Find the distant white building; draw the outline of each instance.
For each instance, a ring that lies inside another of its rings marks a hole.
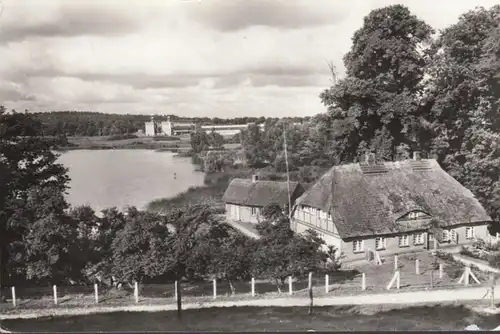
[[[153,117],[150,118],[152,119],[148,122],[145,122],[145,130],[144,132],[146,136],[154,136],[156,135],[155,124]]]
[[[175,123],[170,121],[170,117],[167,117],[167,121],[155,122],[152,117],[150,122],[145,122],[145,136],[177,136],[188,135],[196,130],[196,125],[193,123],[180,123],[182,122]],[[224,136],[232,136],[239,133],[253,123],[248,124],[230,125],[205,125],[201,126],[201,130],[207,133],[214,131]],[[259,124],[260,129],[264,131],[264,124]]]
[[[207,125],[201,126],[201,129],[207,133],[214,131],[222,135],[223,136],[233,136],[241,132],[241,131],[246,129],[251,123],[250,124],[228,125]],[[263,132],[264,128],[264,124],[258,124],[259,127]]]

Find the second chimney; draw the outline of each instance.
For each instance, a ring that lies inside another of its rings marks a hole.
[[[421,153],[418,151],[414,151],[413,154],[413,160],[420,160],[421,158]]]
[[[255,183],[256,183],[257,179],[258,181],[258,176],[259,175],[255,174],[253,175],[252,176],[252,182]]]

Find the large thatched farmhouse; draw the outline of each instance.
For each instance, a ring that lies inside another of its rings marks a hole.
[[[283,209],[288,203],[288,189],[287,182],[270,181],[264,180],[259,180],[257,175],[253,175],[252,179],[244,179],[236,178],[231,181],[223,196],[226,208],[226,217],[230,220],[240,221],[253,223],[257,223],[262,220],[260,211],[265,206],[272,203],[279,204]],[[296,198],[304,193],[304,189],[301,184],[294,182],[290,182],[289,186],[290,190],[292,206]]]
[[[328,245],[333,245],[343,253],[346,261],[362,258],[376,250],[380,256],[424,249],[469,243],[478,238],[489,240],[487,226],[491,219],[472,193],[442,169],[434,159],[421,159],[416,151],[413,160],[390,162],[376,162],[372,154],[368,155],[365,162],[336,166],[332,168],[296,201],[291,222],[291,229],[300,233],[308,229],[316,230]]]

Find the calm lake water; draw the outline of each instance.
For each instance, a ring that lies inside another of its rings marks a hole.
[[[8,329],[14,331],[68,332],[75,331],[115,331],[119,332],[132,331],[250,331],[305,331],[312,329],[319,331],[388,331],[462,330],[470,324],[475,324],[484,329],[489,330],[499,325],[498,316],[482,316],[474,313],[464,307],[450,306],[416,307],[377,313],[372,315],[365,315],[359,314],[349,306],[340,307],[316,307],[312,316],[308,316],[308,307],[289,307],[275,308],[269,307],[213,308],[184,311],[182,321],[178,320],[175,312],[122,312],[84,316],[61,317],[33,319],[6,320],[1,323]]]
[[[150,150],[134,150],[75,150],[62,153],[58,161],[69,169],[69,175],[71,179],[68,200],[72,205],[89,205],[96,210],[112,207],[117,207],[121,209],[127,206],[135,206],[143,209],[150,201],[161,198],[172,197],[187,190],[189,187],[203,185],[204,173],[196,172],[189,158],[174,157],[174,153],[168,152],[157,152]]]

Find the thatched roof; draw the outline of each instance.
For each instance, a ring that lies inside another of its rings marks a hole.
[[[333,167],[318,180],[310,189],[297,199],[296,204],[317,208],[330,213],[342,238],[389,234],[414,230],[425,229],[429,221],[396,222],[396,220],[411,211],[417,210],[422,211],[441,222],[442,226],[451,226],[465,223],[488,222],[492,220],[472,193],[442,169],[434,159],[425,159],[382,163],[370,168],[357,163]]]
[[[230,183],[223,196],[223,201],[227,203],[248,206],[255,206],[262,207],[272,203],[276,203],[282,205],[288,204],[288,195],[287,182],[283,182],[262,180],[258,180],[254,182],[250,179],[245,179],[235,178]],[[290,195],[291,197],[299,185],[299,182],[290,182]]]

